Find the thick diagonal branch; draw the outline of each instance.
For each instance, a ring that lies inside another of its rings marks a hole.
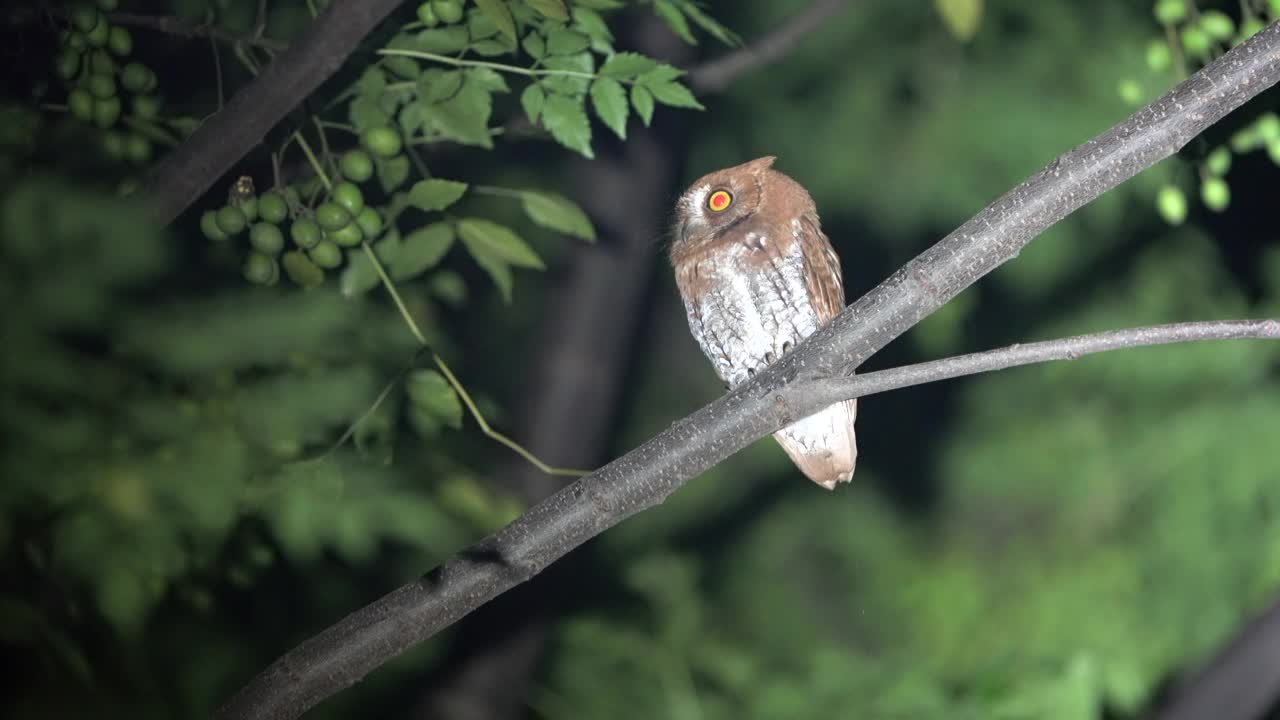
[[[267,132],[339,69],[365,36],[402,3],[397,0],[363,0],[359,2],[332,2],[302,37],[265,68],[255,80],[235,94],[222,110],[210,118],[185,142],[161,161],[150,175],[143,196],[148,199],[155,218],[162,223],[169,223],[206,191],[212,184],[263,139]]]
[[[1012,258],[1039,233],[1098,196],[1173,153],[1214,122],[1280,80],[1280,25],[1272,24],[1119,125],[1058,158],[890,277],[769,369],[620,458],[543,501],[493,535],[467,549],[421,579],[400,588],[356,612],[281,657],[228,702],[222,712],[226,718],[292,718],[539,571],[568,552],[627,517],[658,504],[692,478],[756,440],[824,407],[831,399],[813,391],[818,381],[851,369],[987,273]]]

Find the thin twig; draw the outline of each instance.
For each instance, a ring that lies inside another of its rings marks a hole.
[[[688,78],[690,86],[696,91],[706,93],[723,91],[738,78],[776,61],[792,52],[808,35],[824,26],[829,20],[847,7],[849,0],[815,0],[809,6],[789,20],[754,42],[719,58],[706,62],[691,69]]]
[[[540,502],[504,528],[454,556],[432,572],[378,599],[286,653],[236,694],[220,711],[227,718],[293,718],[508,590],[532,578],[557,559],[630,516],[657,505],[692,478],[760,438],[830,405],[830,395],[822,392],[823,381],[857,365],[992,270],[1016,256],[1034,238],[1078,208],[1178,150],[1211,124],[1280,80],[1280,25],[1274,24],[1210,64],[1124,122],[1058,158],[893,275],[772,366],[625,455]],[[1275,336],[1275,321],[1264,321],[1265,337]]]
[[[289,44],[260,36],[261,29],[251,35],[239,35],[222,29],[212,24],[194,24],[177,17],[114,12],[106,14],[112,24],[145,28],[172,35],[190,38],[210,38],[236,45],[254,46],[276,51],[284,51]]]

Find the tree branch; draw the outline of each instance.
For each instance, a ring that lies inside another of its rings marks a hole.
[[[1273,24],[1209,65],[1119,125],[1057,159],[902,268],[771,367],[620,458],[542,501],[504,528],[462,552],[432,572],[361,609],[285,654],[250,682],[221,709],[225,718],[292,718],[354,682],[383,663],[448,626],[623,519],[658,504],[692,478],[761,437],[825,407],[832,397],[816,389],[823,381],[849,371],[979,278],[1013,257],[1038,234],[1099,195],[1173,153],[1214,122],[1280,80],[1280,24]]]
[[[688,79],[689,83],[694,90],[705,93],[721,92],[741,76],[773,62],[788,54],[808,35],[818,29],[848,5],[848,0],[815,0],[807,8],[756,41],[733,52],[690,69]]]
[[[155,219],[162,223],[171,222],[259,142],[290,111],[340,68],[362,39],[400,4],[399,0],[365,0],[361,2],[333,2],[316,20],[304,35],[262,71],[254,81],[242,89],[216,114],[209,119],[185,142],[161,161],[151,173],[143,196],[150,198]]]

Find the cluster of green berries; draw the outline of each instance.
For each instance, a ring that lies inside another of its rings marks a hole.
[[[462,0],[427,0],[419,5],[417,12],[418,19],[427,27],[433,27],[442,23],[449,25],[461,22],[464,17],[464,9]]]
[[[103,149],[110,157],[126,159],[139,164],[149,161],[152,151],[150,142],[144,135],[116,130],[124,110],[120,89],[126,91],[132,115],[145,120],[155,118],[160,110],[160,101],[153,93],[157,85],[156,74],[142,63],[127,60],[133,49],[133,37],[126,28],[111,25],[105,13],[117,8],[118,0],[96,0],[96,4],[77,2],[68,11],[69,28],[63,33],[55,62],[55,73],[69,86],[67,102],[69,112],[78,119],[103,129]]]
[[[202,233],[210,240],[224,241],[248,230],[251,251],[245,262],[243,274],[251,282],[270,286],[279,280],[281,267],[295,283],[307,287],[322,284],[326,270],[336,269],[344,263],[343,248],[352,248],[375,239],[382,233],[384,220],[376,209],[365,203],[364,195],[358,184],[370,180],[374,174],[374,157],[389,158],[397,156],[403,149],[402,136],[389,126],[368,129],[361,136],[362,147],[349,150],[338,159],[342,179],[332,184],[325,199],[312,210],[302,200],[304,188],[294,185],[255,196],[250,178],[242,178],[232,190],[228,204],[220,209],[203,212],[200,223]],[[293,248],[286,252],[285,222]]]

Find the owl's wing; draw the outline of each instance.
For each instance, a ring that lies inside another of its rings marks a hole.
[[[776,433],[775,438],[803,473],[816,483],[830,491],[838,482],[848,482],[853,475],[857,457],[855,424],[857,407],[855,400],[837,403]],[[844,306],[844,295],[840,263],[829,240],[821,230],[816,215],[804,214],[796,223],[797,246],[806,263],[805,281],[812,306],[820,324],[840,313]]]
[[[806,282],[811,300],[820,323],[826,322],[844,309],[844,292],[840,262],[828,238],[822,231],[815,215],[806,212],[797,222],[796,230],[798,245],[810,270],[806,275]]]

